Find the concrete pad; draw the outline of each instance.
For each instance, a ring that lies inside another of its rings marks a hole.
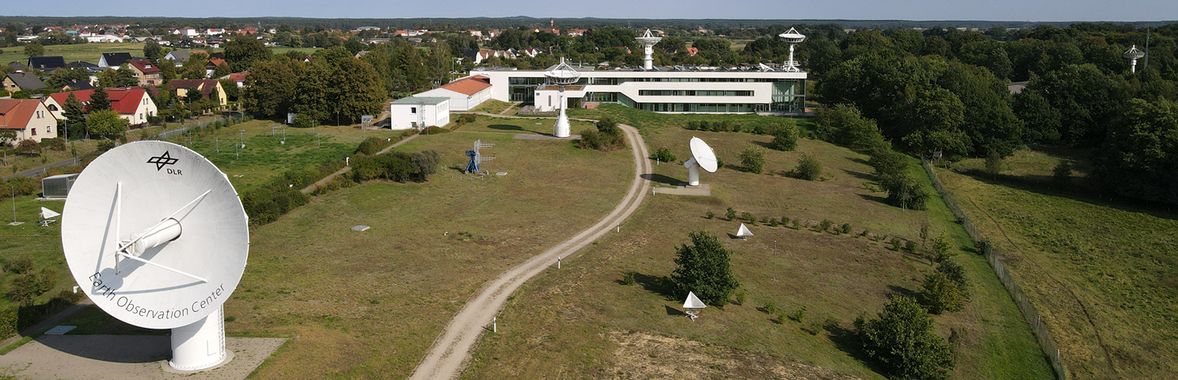
[[[45,379],[181,379],[244,379],[285,342],[285,338],[227,338],[226,344],[232,358],[229,362],[211,370],[194,373],[179,373],[168,367],[167,360],[171,356],[170,339],[167,335],[150,336],[96,335],[44,335],[0,357],[0,376],[20,378]]]
[[[667,187],[663,186],[651,188],[654,194],[662,194],[688,196],[711,196],[710,185],[705,183],[695,187],[687,186]]]
[[[517,140],[562,140],[560,141],[581,140],[581,135],[577,134],[571,135],[567,138],[559,138],[552,135],[545,134],[527,133],[519,133],[521,134],[516,134],[512,137]]]
[[[43,334],[48,335],[64,335],[70,331],[74,330],[77,326],[69,325],[58,325],[48,330]]]

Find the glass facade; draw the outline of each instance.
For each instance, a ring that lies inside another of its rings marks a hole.
[[[583,102],[608,103],[616,103],[631,107],[657,112],[711,113],[750,113],[754,112],[799,113],[804,111],[805,79],[743,78],[634,78],[583,77],[575,84],[584,85],[616,85],[627,82],[772,82],[771,103],[703,103],[693,102],[671,103],[639,103],[621,93],[613,92],[587,92],[582,102],[570,99],[570,108]],[[534,104],[536,87],[546,83],[546,79],[541,77],[509,77],[509,86],[508,93],[510,101]],[[682,97],[705,96],[749,97],[756,95],[750,90],[682,90],[648,89],[639,91],[640,96],[678,96]]]
[[[753,96],[753,91],[749,90],[736,90],[732,91],[718,90],[639,90],[639,95],[644,96],[730,96],[745,96],[743,97]]]

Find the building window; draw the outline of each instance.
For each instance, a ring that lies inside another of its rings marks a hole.
[[[57,111],[59,110],[57,106],[53,104],[50,104],[48,107],[49,110],[52,111]]]
[[[32,128],[31,130],[31,134],[32,136],[36,136],[37,134],[37,130],[36,128]]]
[[[411,107],[411,113],[416,114],[417,112],[417,108],[415,107]]]

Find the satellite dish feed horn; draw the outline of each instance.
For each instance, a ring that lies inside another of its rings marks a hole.
[[[718,168],[718,162],[713,149],[702,140],[697,137],[692,137],[689,144],[691,150],[692,158],[686,161],[684,165],[688,170],[688,186],[699,186],[699,167],[713,174]]]
[[[79,175],[68,196],[61,216],[63,249],[72,274],[79,287],[95,304],[112,316],[131,325],[152,329],[171,329],[172,368],[182,371],[198,371],[214,368],[230,360],[225,346],[223,304],[238,286],[247,261],[249,244],[248,220],[236,191],[222,172],[201,155],[180,145],[161,141],[140,141],[119,146],[98,157]]]

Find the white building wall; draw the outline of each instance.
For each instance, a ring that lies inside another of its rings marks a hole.
[[[443,88],[437,88],[416,94],[413,96],[424,97],[446,97],[450,99],[450,111],[468,111],[477,107],[487,100],[491,99],[491,88],[485,89],[473,95],[468,95],[447,89]]]
[[[616,85],[585,85],[585,92],[619,92],[639,103],[770,103],[772,94],[772,82],[640,82],[632,81]],[[751,71],[745,72],[715,71],[591,71],[581,71],[582,78],[735,78],[762,79],[807,79],[807,72],[771,72]],[[544,78],[543,72],[534,70],[494,70],[476,69],[471,71],[470,75],[482,75],[490,78],[491,88],[491,98],[502,101],[510,101],[510,78]],[[753,97],[669,96],[639,96],[639,90],[749,90],[754,91]]]
[[[434,105],[428,104],[392,104],[390,110],[390,128],[394,130],[401,130],[412,129],[416,126],[420,128],[435,126],[444,126],[450,122],[450,107],[448,101]]]
[[[42,103],[41,103],[30,119],[25,129],[16,131],[15,139],[11,143],[14,147],[21,141],[31,139],[39,143],[45,139],[49,139],[58,137],[57,120]]]

